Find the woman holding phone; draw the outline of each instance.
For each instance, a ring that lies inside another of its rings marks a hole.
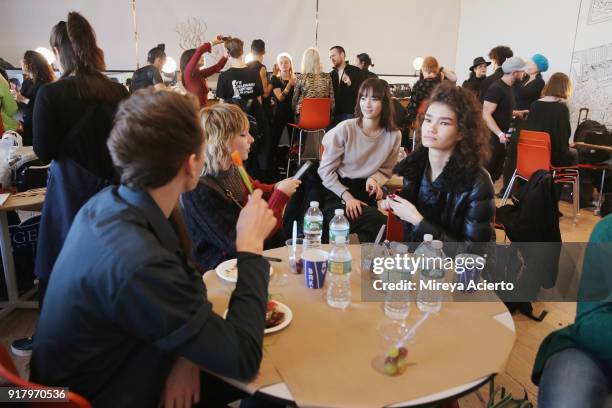
[[[193,245],[194,259],[204,271],[214,268],[223,261],[236,257],[235,236],[235,227],[240,211],[248,200],[248,192],[236,166],[232,163],[231,152],[238,152],[242,160],[246,160],[254,140],[249,131],[249,124],[246,114],[236,105],[224,103],[202,109],[201,119],[206,145],[204,170],[195,190],[185,193],[181,198],[185,219]],[[275,184],[264,184],[254,180],[250,180],[254,188],[262,190],[269,206],[273,210],[277,223],[266,241],[266,247],[284,245],[284,234],[280,233],[285,205],[302,182],[291,178],[282,180]]]

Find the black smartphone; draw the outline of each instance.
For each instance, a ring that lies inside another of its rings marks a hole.
[[[301,178],[309,168],[313,165],[312,161],[308,160],[308,162],[307,160],[294,175],[292,178],[297,180],[301,179]]]

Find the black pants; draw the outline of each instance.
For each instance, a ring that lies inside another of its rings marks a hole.
[[[232,402],[241,399],[241,408],[260,408],[268,407],[272,408],[284,406],[257,394],[251,396],[247,393],[238,389],[216,377],[201,371],[200,380],[201,387],[200,396],[200,403],[193,407],[204,407],[208,408],[225,407]]]
[[[491,178],[494,184],[501,176],[503,171],[505,158],[506,158],[506,149],[505,145],[500,142],[498,136],[491,133],[490,136],[490,140],[491,156],[489,160],[485,166],[486,170],[490,173]]]
[[[369,205],[362,207],[362,213],[360,217],[354,220],[349,219],[350,229],[350,233],[354,233],[358,235],[360,242],[374,242],[381,226],[386,224],[386,216],[378,210],[375,198],[368,196],[365,189],[366,179],[356,179],[340,178],[340,182],[348,188],[350,193],[357,199]],[[345,203],[333,192],[326,190],[325,192],[323,209],[324,221],[323,242],[327,242],[329,233],[329,223],[333,217],[336,209],[345,209]]]

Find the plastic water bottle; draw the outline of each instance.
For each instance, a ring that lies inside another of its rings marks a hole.
[[[433,242],[433,235],[431,234],[424,234],[423,238],[423,242],[418,246],[414,253],[415,256],[419,256],[425,253],[430,251],[432,240]]]
[[[443,267],[445,254],[442,249],[443,245],[442,241],[434,240],[430,243],[423,243],[417,250],[423,246],[422,252],[423,256],[420,271],[420,275],[419,290],[417,296],[417,307],[423,312],[436,312],[440,311],[442,304],[442,291],[435,289],[435,284],[443,282],[445,273]]]
[[[311,201],[310,206],[304,217],[304,222],[303,231],[305,240],[304,245],[310,247],[316,247],[321,245],[322,234],[323,230],[323,215],[319,207],[319,203],[316,201]]]
[[[329,243],[332,244],[335,242],[337,237],[342,236],[345,238],[345,242],[348,242],[348,238],[350,227],[348,220],[344,215],[344,209],[335,209],[335,215],[332,219],[329,225]]]
[[[328,261],[327,277],[328,281],[327,294],[327,302],[329,306],[343,309],[349,306],[351,298],[351,288],[350,279],[352,263],[352,257],[346,244],[344,236],[337,236],[329,256]]]
[[[384,307],[384,313],[388,318],[396,320],[404,320],[409,316],[410,308],[409,295],[407,291],[403,291],[401,292],[387,292]],[[411,271],[393,269],[388,272],[387,278],[389,282],[398,283],[404,280],[411,280],[412,276]],[[392,243],[393,256],[398,255],[402,257],[408,254],[408,248],[406,245],[399,243]]]

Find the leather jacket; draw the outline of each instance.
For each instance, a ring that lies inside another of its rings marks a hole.
[[[424,234],[432,234],[434,238],[448,242],[486,242],[495,241],[495,233],[493,225],[495,212],[494,188],[489,174],[483,167],[467,168],[456,155],[451,156],[440,176],[433,182],[429,182],[426,170],[429,166],[427,148],[419,147],[394,167],[394,173],[403,177],[403,188],[399,195],[413,203],[424,218],[417,226],[404,222],[404,241],[409,242],[421,242]]]

